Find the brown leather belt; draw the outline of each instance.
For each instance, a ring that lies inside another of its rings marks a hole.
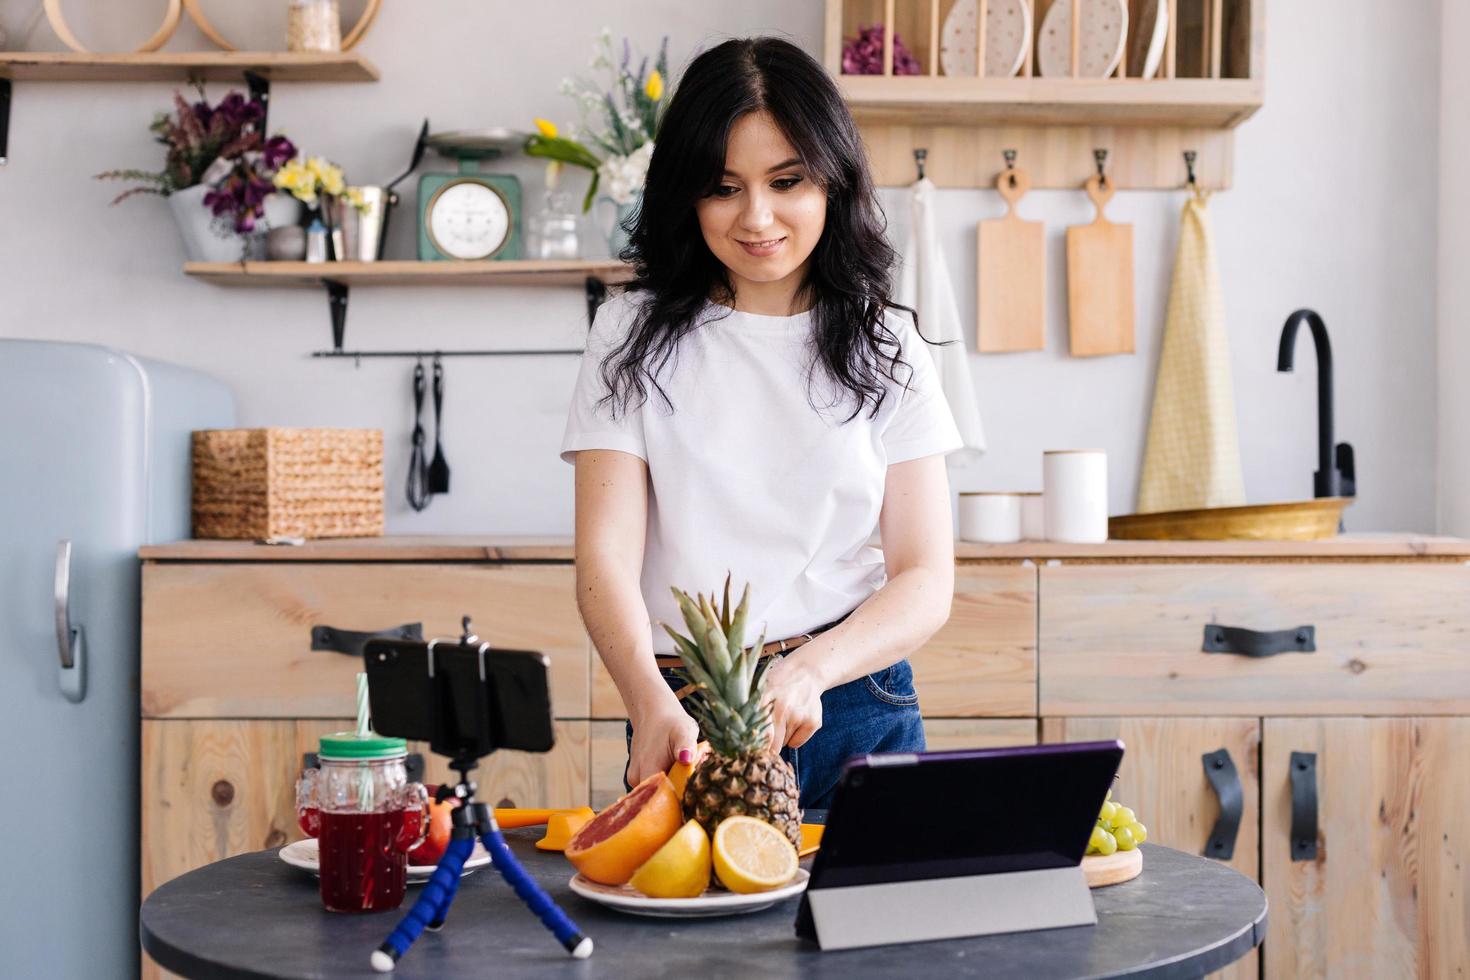
[[[816,636],[838,625],[848,617],[844,616],[842,618],[829,622],[810,631],[791,638],[771,641],[763,645],[757,659],[765,659],[769,657],[788,653],[812,640]],[[655,660],[659,669],[683,667],[682,657],[675,655],[656,655]],[[681,700],[693,692],[696,687],[692,684],[688,684],[673,693]]]

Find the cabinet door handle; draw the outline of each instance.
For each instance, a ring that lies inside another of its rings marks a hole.
[[[1238,772],[1227,749],[1221,748],[1202,756],[1204,772],[1219,801],[1220,814],[1212,829],[1203,853],[1207,857],[1229,862],[1232,858],[1243,813],[1243,792]]]
[[[1317,859],[1318,815],[1318,802],[1316,782],[1316,753],[1292,752],[1290,756],[1291,816],[1291,860],[1296,861],[1313,861]]]
[[[1306,653],[1315,651],[1315,626],[1305,625],[1291,629],[1264,632],[1212,623],[1204,626],[1203,652],[1235,654],[1255,658],[1266,657],[1285,652],[1295,652]]]
[[[360,658],[367,641],[377,638],[412,640],[423,640],[422,623],[410,623],[378,631],[351,631],[323,625],[313,627],[311,631],[311,649],[337,652]]]
[[[72,622],[70,615],[70,596],[72,543],[70,539],[58,540],[54,577],[54,617],[59,660],[59,677],[62,694],[69,702],[78,703],[84,699],[86,691],[87,657],[85,638],[81,624]]]

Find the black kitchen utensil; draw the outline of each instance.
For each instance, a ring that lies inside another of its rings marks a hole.
[[[407,480],[407,500],[416,511],[423,511],[429,504],[432,494],[428,486],[428,475],[425,454],[426,437],[421,418],[425,391],[425,374],[423,365],[421,361],[415,365],[413,377],[414,416],[414,427],[412,435],[412,447]]]
[[[429,120],[426,116],[419,132],[409,166],[405,171],[385,186],[385,205],[382,220],[382,227],[379,237],[378,259],[382,259],[382,246],[387,240],[388,224],[395,207],[401,199],[393,188],[417,169],[425,152],[429,131]]]
[[[436,433],[435,451],[427,472],[428,491],[432,494],[440,494],[449,492],[450,470],[444,455],[441,441],[442,433],[443,370],[440,356],[436,354],[433,360],[433,397]]]

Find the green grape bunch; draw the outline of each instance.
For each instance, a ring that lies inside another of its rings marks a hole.
[[[1102,806],[1087,847],[1086,854],[1108,856],[1120,851],[1132,850],[1147,840],[1147,828],[1137,818],[1133,809],[1113,802],[1110,789]]]

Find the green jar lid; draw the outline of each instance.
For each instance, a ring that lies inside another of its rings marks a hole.
[[[390,759],[405,756],[407,752],[407,742],[402,738],[383,736],[371,732],[366,735],[359,735],[355,732],[348,731],[322,735],[319,744],[319,757],[325,759],[340,759],[361,760]]]

